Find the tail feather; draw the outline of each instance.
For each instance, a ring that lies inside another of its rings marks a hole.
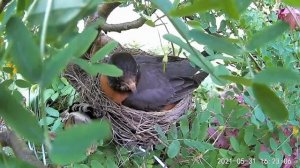
[[[200,72],[196,74],[195,74],[193,78],[195,82],[199,85],[200,85],[203,80],[210,74],[206,73],[208,72],[202,71]]]

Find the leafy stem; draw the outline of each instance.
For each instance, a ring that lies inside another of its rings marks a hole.
[[[41,34],[40,51],[41,56],[44,57],[45,57],[45,47],[46,41],[47,27],[49,19],[51,8],[53,0],[48,0],[46,8],[43,22]],[[46,109],[44,101],[44,86],[42,86],[41,91],[41,98],[42,102],[41,111],[42,119],[44,124],[43,125],[44,132],[45,144],[48,150],[52,149],[51,148],[51,145],[49,137],[48,129],[48,125],[45,123],[47,123],[46,118],[46,114],[45,109]]]
[[[51,8],[53,0],[48,0],[47,2],[46,11],[45,9],[45,14],[42,27],[41,35],[40,50],[41,56],[44,57],[45,55],[45,43],[46,39],[47,27],[49,19]]]

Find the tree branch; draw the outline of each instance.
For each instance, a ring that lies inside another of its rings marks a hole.
[[[96,20],[100,18],[104,19],[105,23],[108,17],[114,9],[120,5],[122,3],[118,2],[114,2],[112,3],[106,3],[102,5],[98,8],[96,12],[93,16],[89,16],[85,22],[85,26],[88,25]]]
[[[141,27],[146,21],[146,19],[142,17],[140,17],[140,18],[130,22],[126,22],[118,24],[110,24],[106,23],[106,21],[109,16],[114,9],[118,7],[121,3],[119,2],[114,2],[112,3],[107,3],[100,6],[98,10],[94,16],[90,16],[86,21],[85,25],[87,25],[96,20],[99,18],[100,18],[104,19],[105,23],[100,27],[99,26],[99,30],[103,30],[105,32],[112,32],[110,31],[120,32],[126,30],[137,28]]]
[[[122,3],[118,2],[115,2],[113,3],[108,3],[104,4],[101,6],[100,7],[98,10],[98,16],[103,18],[106,21],[111,12]]]
[[[146,21],[146,19],[142,17],[139,18],[135,20],[130,22],[126,22],[118,24],[108,24],[106,23],[102,25],[100,29],[106,32],[112,32],[110,31],[120,32],[126,30],[138,28],[142,26]]]
[[[0,142],[2,145],[3,146],[10,146],[13,150],[16,157],[37,167],[42,168],[46,168],[41,161],[36,158],[33,153],[28,148],[25,142],[20,138],[13,132],[9,130],[1,132],[0,133]]]

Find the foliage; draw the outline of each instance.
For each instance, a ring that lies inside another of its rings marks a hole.
[[[25,139],[40,145],[45,144],[49,155],[50,163],[54,165],[66,165],[66,167],[158,167],[158,157],[170,167],[282,167],[299,167],[299,119],[300,115],[299,90],[299,32],[292,30],[286,22],[277,20],[276,10],[278,6],[284,8],[287,4],[299,8],[299,2],[286,0],[281,3],[273,0],[254,1],[248,0],[243,1],[233,0],[219,1],[211,0],[177,1],[172,2],[156,0],[146,1],[122,1],[123,5],[134,4],[135,10],[148,19],[148,24],[154,26],[155,22],[149,17],[156,9],[160,9],[170,20],[180,35],[180,37],[170,34],[163,35],[165,39],[179,46],[186,54],[188,59],[196,66],[210,73],[210,76],[221,96],[210,96],[210,90],[200,89],[194,93],[196,107],[188,112],[165,133],[157,124],[155,129],[160,135],[161,144],[156,145],[154,150],[145,152],[141,149],[129,149],[104,142],[111,137],[109,122],[102,120],[64,130],[63,131],[59,112],[63,111],[77,99],[76,90],[60,75],[68,63],[75,63],[92,75],[99,73],[114,76],[122,76],[122,71],[110,64],[98,63],[118,45],[114,42],[109,43],[95,54],[92,60],[88,61],[80,58],[89,48],[98,34],[96,28],[102,24],[102,20],[88,26],[79,34],[76,26],[78,21],[93,13],[102,0],[75,0],[63,2],[59,0],[47,1],[29,1],[11,0],[0,14],[0,64],[1,68],[0,81],[0,114],[8,126]],[[0,165],[11,166],[32,166],[2,153]],[[85,152],[87,147],[96,142],[100,142],[97,152],[88,157]],[[205,59],[198,48],[199,44],[203,45],[205,50],[211,55]],[[57,133],[57,137],[51,142],[49,135],[49,131]],[[24,102],[24,94],[30,101]]]

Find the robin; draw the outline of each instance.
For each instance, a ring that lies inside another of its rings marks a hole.
[[[163,57],[157,57],[141,55],[132,56],[131,54],[124,52],[120,52],[112,55],[109,59],[109,63],[114,64],[123,71],[123,76],[119,77],[111,77],[102,75],[100,78],[101,88],[106,95],[115,102],[138,110],[149,111],[162,111],[171,109],[182,99],[193,92],[208,75],[208,73],[202,71],[200,72],[197,68],[193,67],[187,59],[173,56],[168,56],[168,61],[165,65],[162,61]]]

